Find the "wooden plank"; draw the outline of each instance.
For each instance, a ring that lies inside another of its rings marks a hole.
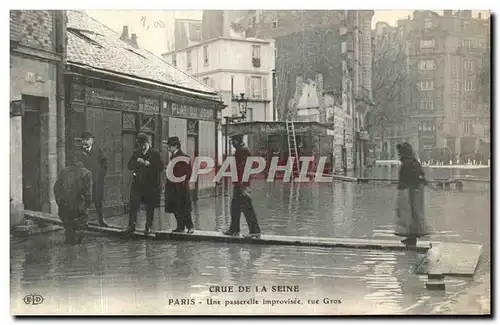
[[[329,247],[336,247],[366,249],[395,250],[395,251],[412,250],[424,253],[430,248],[429,242],[422,241],[415,247],[407,247],[397,240],[354,239],[348,238],[330,238],[308,237],[290,236],[264,235],[259,239],[252,239],[239,236],[226,236],[219,232],[197,230],[194,234],[180,233],[175,233],[160,231],[153,234],[146,235],[138,229],[132,236],[142,238],[150,238],[158,240],[183,240],[204,241],[228,243],[247,243],[265,245],[300,246]],[[25,211],[26,217],[30,217],[39,220],[56,224],[62,224],[58,218],[47,213],[31,211]],[[97,232],[109,234],[111,236],[124,236],[121,232],[124,229],[115,227],[101,227],[95,224],[89,224],[87,230]]]
[[[452,276],[470,276],[474,275],[481,254],[482,246],[478,244],[458,243],[439,243],[435,248],[439,253],[439,258],[437,262],[431,261],[428,263],[421,263],[416,272],[418,274],[423,274],[434,273]]]
[[[430,247],[430,243],[426,241],[419,241],[416,247],[407,247],[400,242],[395,240],[362,239],[346,238],[329,238],[273,235],[264,235],[259,239],[244,238],[240,236],[226,236],[219,232],[197,230],[194,234],[165,232],[161,231],[146,235],[142,229],[137,229],[134,234],[126,235],[122,233],[123,228],[113,227],[101,227],[95,224],[89,224],[87,230],[111,236],[124,237],[131,237],[156,240],[182,240],[206,242],[232,243],[264,245],[293,246],[303,246],[333,248],[337,247],[359,249],[386,250],[398,251],[411,250],[423,253],[427,252]],[[420,263],[416,273],[421,274],[435,273],[453,276],[472,276],[475,272],[483,245],[459,243],[433,243],[434,248],[439,252],[439,258],[436,264],[432,262],[428,264]],[[60,225],[61,221],[56,217],[43,212],[25,211],[26,216],[42,221]]]

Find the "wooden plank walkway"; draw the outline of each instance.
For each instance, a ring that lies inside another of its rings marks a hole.
[[[478,264],[482,249],[482,245],[476,244],[464,244],[444,243],[440,243],[435,247],[439,252],[439,262],[437,263],[421,264],[416,271],[417,274],[427,274],[431,273],[436,274],[442,274],[452,276],[472,276],[475,272],[476,268]]]
[[[157,231],[151,234],[144,234],[143,229],[137,229],[135,233],[127,235],[122,233],[123,228],[113,227],[102,227],[95,224],[88,224],[87,231],[115,237],[157,240],[169,241],[167,240],[230,243],[287,246],[306,246],[313,247],[365,249],[399,251],[415,251],[419,253],[426,253],[430,247],[430,241],[419,241],[416,247],[407,247],[397,240],[364,239],[346,238],[329,238],[273,235],[262,235],[260,239],[245,238],[241,236],[226,236],[219,232],[196,230],[194,234],[180,233],[173,233],[169,231]],[[439,247],[442,256],[438,265],[420,266],[416,273],[422,274],[438,269],[445,275],[473,275],[475,271],[481,252],[482,245],[458,243],[438,243],[434,242],[433,247]],[[62,224],[59,218],[47,213],[31,211],[25,211],[26,217],[58,225]]]

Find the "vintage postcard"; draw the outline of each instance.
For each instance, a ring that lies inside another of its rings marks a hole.
[[[12,315],[424,315],[491,315],[491,278],[490,198],[491,189],[491,23],[489,10],[294,10],[10,10],[10,302]]]

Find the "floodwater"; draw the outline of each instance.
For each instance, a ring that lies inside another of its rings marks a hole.
[[[470,242],[484,244],[483,253],[474,278],[446,278],[446,292],[427,291],[424,277],[412,273],[421,256],[413,252],[393,252],[372,250],[226,244],[195,242],[128,240],[89,234],[84,244],[76,247],[65,247],[61,232],[37,237],[11,246],[11,304],[13,313],[48,314],[227,314],[375,314],[482,313],[489,312],[490,262],[490,190],[465,186],[463,191],[426,188],[426,215],[434,231],[429,239],[451,242]],[[394,204],[396,193],[395,185],[334,182],[330,184],[306,184],[268,183],[257,181],[252,185],[254,202],[263,234],[329,237],[397,239],[393,234]],[[202,199],[196,204],[194,221],[196,229],[211,230],[225,229],[229,224],[229,197]],[[155,230],[167,230],[176,226],[172,216],[157,212]],[[28,294],[41,294],[45,302],[35,306],[24,304],[22,298]],[[273,286],[298,286],[298,292],[272,292]],[[232,287],[237,291],[240,286],[245,292],[211,292],[213,286]],[[108,219],[113,224],[125,225],[127,221],[126,215]],[[248,230],[242,217],[242,233]],[[264,300],[276,300],[275,304],[263,304]]]

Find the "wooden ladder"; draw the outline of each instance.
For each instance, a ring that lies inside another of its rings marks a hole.
[[[286,120],[287,132],[288,137],[289,157],[293,157],[294,161],[292,167],[292,171],[294,175],[299,173],[300,172],[299,161],[296,138],[295,129],[293,120]]]

